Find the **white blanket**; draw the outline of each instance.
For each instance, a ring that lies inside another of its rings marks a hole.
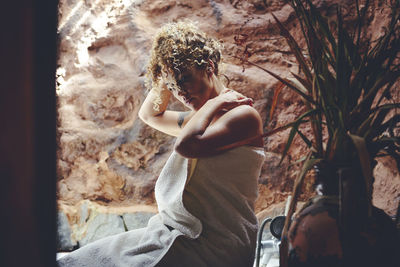
[[[72,267],[77,266],[109,267],[113,266],[120,267],[185,266],[195,267],[208,266],[214,267],[252,266],[254,257],[257,228],[257,220],[254,213],[253,207],[257,194],[257,182],[265,156],[263,148],[242,146],[228,151],[216,156],[198,159],[188,184],[187,180],[190,172],[190,160],[181,156],[175,152],[171,154],[156,183],[155,192],[159,213],[151,218],[146,228],[131,231],[112,236],[96,241],[81,248],[60,259],[57,265]]]

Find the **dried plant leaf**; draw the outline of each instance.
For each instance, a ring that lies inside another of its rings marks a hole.
[[[308,66],[306,59],[305,59],[299,46],[293,37],[290,33],[282,24],[276,17],[272,12],[272,15],[275,20],[276,21],[281,33],[285,38],[288,44],[296,58],[299,63],[301,69],[307,78],[308,80],[312,80],[312,76],[311,71]]]
[[[271,106],[270,111],[270,120],[272,120],[273,114],[275,110],[278,100],[281,91],[285,86],[285,84],[281,82],[280,82],[274,92],[274,96],[273,97]]]
[[[307,101],[314,104],[314,102],[312,98],[308,95],[303,92],[303,91],[292,84],[286,79],[281,77],[273,72],[266,69],[262,67],[257,64],[250,61],[245,61],[249,64],[259,68],[263,70],[281,82],[285,84],[289,88],[293,90],[300,95]]]

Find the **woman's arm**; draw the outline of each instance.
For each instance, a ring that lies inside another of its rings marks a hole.
[[[218,154],[228,149],[242,145],[247,144],[254,139],[262,135],[262,122],[258,113],[253,107],[249,106],[251,99],[233,91],[228,91],[206,102],[201,109],[196,112],[178,137],[175,146],[175,150],[183,156],[190,158],[204,157]],[[224,109],[229,110],[211,124],[212,120],[217,113]]]
[[[154,108],[154,102],[156,98],[158,93],[152,89],[147,96],[142,105],[139,111],[139,118],[147,124],[152,127],[160,131],[172,136],[179,136],[183,128],[193,115],[194,112],[189,111],[185,112],[174,111],[166,110],[167,106],[172,94],[169,90],[165,89],[161,90],[161,102],[159,105],[159,109],[157,112]]]

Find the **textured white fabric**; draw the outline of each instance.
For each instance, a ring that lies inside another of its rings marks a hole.
[[[146,228],[131,231],[105,238],[87,245],[58,260],[59,266],[123,267],[180,266],[200,267],[205,266],[227,267],[238,266],[252,266],[254,257],[257,228],[257,221],[253,209],[254,203],[257,197],[257,182],[265,156],[262,148],[246,146],[240,146],[216,156],[198,159],[190,181],[186,184],[188,174],[189,160],[173,152],[164,167],[156,183],[155,192],[159,213],[151,218]]]

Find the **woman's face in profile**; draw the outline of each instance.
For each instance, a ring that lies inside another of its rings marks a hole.
[[[204,69],[193,68],[182,71],[180,76],[176,83],[178,88],[172,90],[174,96],[187,107],[193,110],[198,110],[211,98],[216,96],[213,93],[213,88],[210,77]]]

